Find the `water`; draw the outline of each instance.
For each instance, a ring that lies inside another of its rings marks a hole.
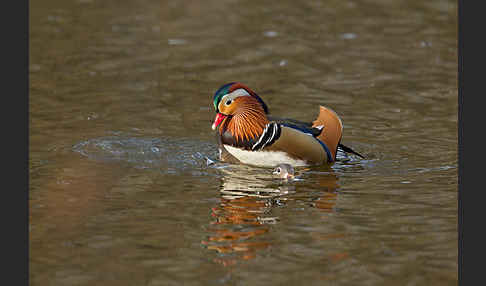
[[[29,213],[30,246],[29,272],[32,285],[457,285],[457,5],[456,1],[281,1],[277,4],[258,1],[120,1],[51,1],[30,2],[29,69],[30,88]],[[271,169],[218,163],[207,165],[207,158],[217,158],[217,147],[211,126],[214,115],[211,96],[223,82],[241,81],[256,91],[266,102],[272,114],[313,121],[319,104],[333,108],[344,122],[343,142],[367,158],[343,157],[332,166],[297,168],[298,180],[286,182],[272,176]]]

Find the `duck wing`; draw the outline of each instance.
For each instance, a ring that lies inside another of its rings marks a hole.
[[[325,127],[324,125],[313,127],[313,122],[307,122],[289,118],[285,118],[268,115],[268,120],[276,122],[282,125],[297,129],[305,133],[312,134],[312,136],[317,138],[321,134]],[[351,148],[341,143],[340,139],[337,148],[338,150],[346,153],[350,153],[358,156],[364,159],[365,157]]]
[[[267,118],[271,121],[273,121],[284,126],[285,126],[299,130],[305,133],[312,134],[313,137],[318,137],[321,133],[323,128],[321,127],[312,127],[313,123],[311,122],[300,121],[298,120],[288,118],[284,118],[268,115]]]

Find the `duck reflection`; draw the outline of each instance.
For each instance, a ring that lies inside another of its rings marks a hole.
[[[216,251],[221,255],[214,261],[226,266],[235,264],[240,260],[247,260],[256,257],[256,253],[272,246],[272,242],[269,236],[272,226],[282,222],[276,214],[278,208],[285,208],[287,204],[292,204],[298,202],[306,202],[309,206],[314,207],[326,212],[333,212],[336,201],[337,177],[330,168],[326,172],[318,171],[312,171],[306,174],[309,169],[305,169],[300,172],[305,175],[297,176],[298,180],[284,180],[272,173],[273,169],[261,168],[254,168],[246,166],[232,165],[220,169],[223,175],[220,190],[219,204],[211,209],[211,215],[214,219],[208,228],[208,239],[202,242],[208,249]]]
[[[320,189],[324,190],[312,203],[311,205],[316,208],[320,209],[322,211],[331,213],[335,211],[335,206],[338,193],[336,191],[339,187],[338,183],[337,174],[331,173],[326,176],[320,176],[317,178],[317,182],[320,188]]]

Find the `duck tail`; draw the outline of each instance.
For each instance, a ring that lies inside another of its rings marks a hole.
[[[312,127],[319,128],[323,131],[316,137],[320,140],[328,147],[333,157],[333,161],[335,161],[336,157],[337,150],[341,140],[343,131],[343,127],[342,122],[338,115],[332,110],[323,106],[320,106],[320,111],[316,120],[313,121]]]
[[[350,153],[358,156],[362,158],[363,159],[365,159],[365,157],[352,149],[352,148],[346,146],[340,143],[338,144],[338,148],[342,150],[342,151],[346,153]]]

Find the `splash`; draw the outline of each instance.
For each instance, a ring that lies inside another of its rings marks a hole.
[[[188,171],[194,173],[193,175],[203,175],[204,170],[210,169],[207,162],[217,156],[217,148],[211,143],[192,139],[160,138],[147,138],[131,137],[109,136],[110,137],[95,138],[80,142],[73,146],[73,151],[78,153],[92,160],[107,162],[121,162],[140,169],[158,169],[167,173],[179,173]]]

